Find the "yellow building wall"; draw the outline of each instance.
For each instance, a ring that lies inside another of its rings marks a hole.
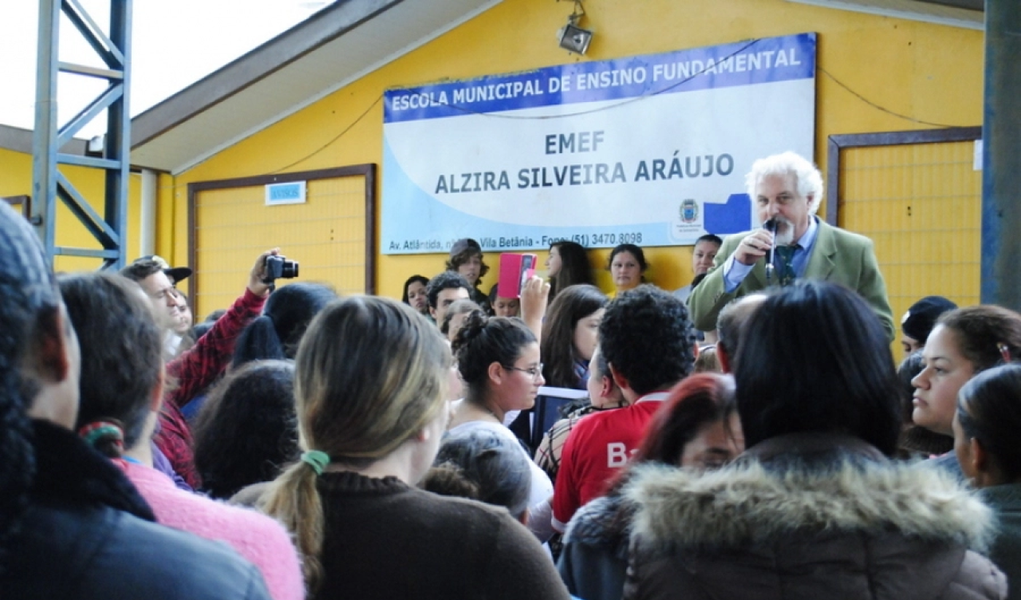
[[[0,148],[0,197],[24,195],[32,195],[32,155]],[[103,215],[105,181],[103,171],[75,166],[61,166],[60,170],[98,213]],[[63,203],[58,200],[56,222],[56,244],[60,246],[93,249],[102,249],[100,245]],[[128,200],[127,256],[129,261],[139,256],[139,249],[141,180],[140,175],[133,173],[130,178]],[[59,256],[54,261],[55,271],[68,271],[95,270],[101,266],[101,260],[90,258]]]
[[[974,126],[982,121],[983,34],[977,31],[772,0],[646,0],[626,2],[615,0],[586,0],[583,26],[596,32],[587,56],[576,56],[558,48],[553,35],[573,8],[572,3],[546,0],[507,0],[425,45],[175,177],[167,194],[161,194],[160,251],[172,256],[176,265],[187,260],[187,183],[283,171],[300,171],[382,161],[382,94],[387,88],[532,69],[574,62],[600,60],[805,32],[818,32],[816,143],[815,162],[825,166],[828,135],[930,128],[916,121],[949,126]],[[442,270],[446,255],[379,255],[377,289],[381,295],[400,297],[402,284],[410,274],[432,275]],[[646,253],[651,266],[648,279],[666,289],[678,288],[691,281],[691,247],[647,248]],[[598,283],[606,290],[613,288],[604,267],[610,250],[602,249],[590,252]],[[482,284],[485,290],[496,281],[496,255],[486,258],[493,268]],[[330,141],[349,126],[350,130],[334,142]],[[836,80],[868,100],[855,96]]]
[[[982,173],[973,168],[974,142],[953,142],[845,149],[842,153],[842,205],[839,213],[841,225],[868,236],[874,241],[877,257],[886,278],[888,298],[896,320],[919,299],[930,294],[944,296],[961,306],[978,304],[980,299],[981,227],[981,195]],[[902,356],[899,342],[891,347],[896,358]]]

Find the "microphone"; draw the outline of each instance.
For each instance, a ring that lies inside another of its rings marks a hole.
[[[768,256],[768,260],[765,266],[765,272],[767,285],[769,285],[775,270],[774,263],[774,255],[776,244],[776,237],[777,222],[775,218],[772,218],[763,223],[763,228],[772,233],[773,237]]]

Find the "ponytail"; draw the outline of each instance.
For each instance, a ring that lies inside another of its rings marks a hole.
[[[302,558],[302,570],[309,596],[313,597],[322,582],[323,570],[319,558],[321,554],[324,536],[325,520],[322,504],[316,485],[318,475],[312,464],[299,460],[282,473],[271,485],[261,506],[262,511],[278,520],[292,535],[296,547]]]

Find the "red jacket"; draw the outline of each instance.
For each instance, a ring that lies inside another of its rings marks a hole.
[[[180,408],[217,379],[222,374],[232,357],[236,340],[244,328],[261,313],[265,300],[246,289],[244,295],[236,300],[230,308],[194,346],[167,364],[166,370],[171,386],[164,394],[163,405],[160,415],[160,429],[154,438],[156,444],[169,460],[177,473],[196,490],[202,483],[194,464],[191,430]]]

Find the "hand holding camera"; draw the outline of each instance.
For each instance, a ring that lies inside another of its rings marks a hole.
[[[280,248],[275,248],[259,255],[250,274],[248,289],[253,293],[261,297],[265,297],[274,289],[276,279],[286,279],[298,277],[299,271],[299,262],[288,260],[280,254]]]

